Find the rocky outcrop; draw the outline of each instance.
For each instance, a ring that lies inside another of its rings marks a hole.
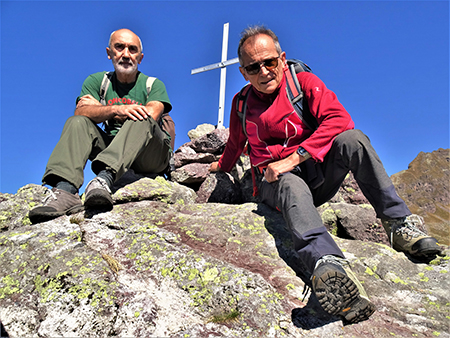
[[[248,156],[241,156],[235,168],[230,174],[226,173],[210,174],[208,170],[210,163],[219,159],[225,146],[228,135],[228,129],[215,130],[212,125],[202,125],[188,134],[196,137],[182,146],[175,152],[175,165],[177,169],[172,176],[172,181],[191,186],[198,194],[197,203],[211,202],[235,204],[258,201],[253,195],[253,188]],[[425,226],[420,229],[434,236],[444,245],[450,245],[450,177],[449,150],[441,149],[430,154],[420,153],[407,170],[391,176],[399,194],[407,203],[413,213],[417,213],[425,219]],[[336,195],[327,203],[318,208],[323,220],[329,231],[344,238],[378,242],[388,244],[388,239],[381,224],[381,220],[377,218],[374,210],[362,193],[350,172]]]
[[[392,180],[397,189],[399,195],[406,201],[412,212],[421,215],[425,220],[429,231],[433,233],[440,242],[449,245],[450,239],[450,149],[439,149],[430,153],[421,152],[410,164],[407,170],[397,173],[392,176]]]
[[[116,204],[110,213],[81,213],[30,226],[26,211],[45,195],[41,186],[27,185],[15,195],[1,194],[1,208],[5,203],[16,212],[2,217],[3,230],[0,235],[0,320],[11,337],[37,336],[106,337],[324,337],[409,337],[449,337],[448,318],[450,300],[449,257],[438,258],[428,264],[412,261],[383,244],[336,238],[378,310],[368,321],[344,327],[340,320],[323,312],[314,296],[310,294],[302,295],[305,284],[309,284],[309,274],[297,260],[288,231],[280,214],[262,204],[250,203],[239,205],[194,202],[191,189],[159,179],[142,178],[113,194]]]
[[[369,320],[357,324],[344,326],[340,319],[324,313],[313,294],[303,291],[309,284],[310,274],[298,260],[286,225],[280,213],[253,201],[247,160],[244,156],[234,173],[196,174],[198,181],[185,182],[167,181],[160,177],[146,177],[130,171],[116,184],[113,195],[114,207],[110,212],[83,212],[35,225],[30,224],[27,213],[45,197],[46,189],[36,185],[27,185],[14,194],[0,194],[0,320],[10,337],[303,337],[450,337],[449,322],[450,304],[449,253],[430,262],[419,262],[391,249],[374,213],[349,174],[336,197],[318,210],[378,310]],[[180,175],[185,180],[193,165],[207,165],[221,155],[227,130],[219,130],[196,138],[178,150],[175,157]]]

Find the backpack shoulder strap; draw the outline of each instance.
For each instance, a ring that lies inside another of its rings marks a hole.
[[[147,98],[150,93],[152,88],[152,86],[153,84],[156,79],[156,77],[151,77],[149,75],[146,81],[147,96]]]
[[[243,131],[247,138],[247,143],[243,153],[250,155],[251,149],[250,144],[248,141],[248,136],[246,130],[246,119],[247,103],[251,87],[253,86],[249,83],[245,86],[244,86],[238,94],[236,102],[236,108],[237,114],[241,122],[243,129]],[[251,157],[249,156],[250,162],[253,190],[253,195],[255,198],[258,194],[258,189],[256,184],[256,180],[255,169],[252,163]]]
[[[111,82],[111,79],[113,72],[106,72],[103,77],[100,89],[100,102],[102,105],[106,105],[106,98],[105,100],[107,90]]]
[[[244,134],[247,136],[246,127],[246,118],[247,102],[249,95],[251,84],[249,83],[241,89],[241,90],[238,94],[237,100],[236,103],[236,110],[239,118],[243,127]]]
[[[301,87],[298,81],[296,74],[300,72],[312,72],[310,68],[306,64],[299,60],[288,60],[287,65],[289,66],[285,69],[286,83],[286,89],[288,97],[292,104],[295,110],[299,117],[302,121],[310,130],[315,131],[318,127],[318,123],[315,117],[310,112],[308,104],[304,105],[303,102],[304,95]]]

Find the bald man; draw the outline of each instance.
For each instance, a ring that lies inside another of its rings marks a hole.
[[[144,56],[141,40],[135,33],[127,29],[120,29],[111,34],[106,52],[114,67],[114,72],[101,72],[90,75],[84,82],[80,94],[77,98],[75,113],[66,122],[60,139],[50,156],[42,182],[52,187],[42,205],[30,210],[29,217],[32,223],[38,223],[64,215],[68,215],[79,212],[86,208],[111,210],[113,206],[111,195],[111,187],[130,167],[137,172],[148,174],[163,173],[168,166],[171,151],[170,136],[161,129],[160,124],[161,117],[168,114],[172,107],[163,82],[155,78],[150,78],[138,71],[138,66],[142,61]],[[86,186],[84,206],[79,195],[79,190],[84,180],[84,168],[88,159],[92,161],[92,170],[97,176]],[[109,84],[105,92],[105,79]]]

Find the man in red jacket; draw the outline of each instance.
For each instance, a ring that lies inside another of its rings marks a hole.
[[[298,117],[286,93],[286,81],[284,73],[286,65],[286,54],[282,51],[276,34],[261,25],[244,30],[238,49],[241,73],[251,86],[247,102],[245,133],[236,111],[236,95],[233,101],[230,122],[230,135],[223,155],[219,161],[211,164],[210,172],[222,170],[228,172],[232,169],[245,147],[247,140],[250,146],[250,159],[256,173],[260,201],[281,211],[292,233],[295,249],[311,276],[312,288],[322,306],[328,313],[341,316],[345,322],[355,323],[367,319],[376,310],[352,271],[342,252],[326,229],[316,208],[335,195],[347,174],[351,170],[362,191],[371,203],[381,219],[394,248],[414,256],[437,255],[441,250],[436,240],[419,231],[414,223],[418,216],[412,215],[405,203],[397,194],[393,185],[369,140],[361,131],[355,130],[353,121],[333,92],[329,90],[317,76],[308,72],[297,73],[297,77],[304,94],[304,101],[319,124],[318,129],[313,132]]]

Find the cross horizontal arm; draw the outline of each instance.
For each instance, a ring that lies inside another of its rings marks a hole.
[[[197,74],[203,72],[219,68],[222,68],[239,62],[239,61],[238,57],[233,59],[217,63],[202,67],[191,70],[191,75]]]

